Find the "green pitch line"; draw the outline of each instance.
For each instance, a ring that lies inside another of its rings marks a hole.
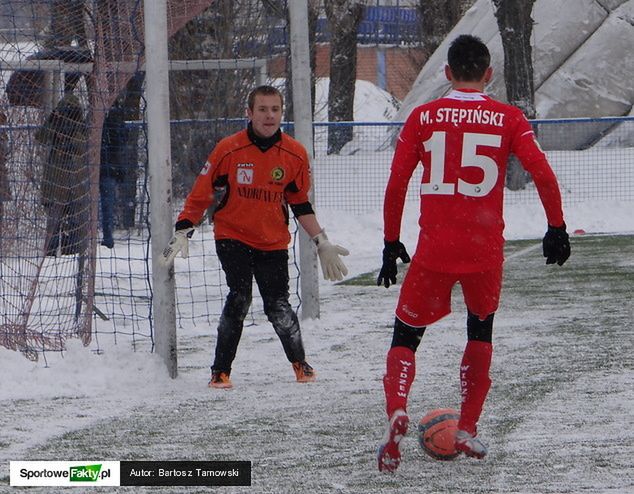
[[[379,268],[378,270],[367,272],[362,274],[340,282],[336,283],[336,285],[363,286],[367,286],[376,285],[376,281],[379,273]],[[397,284],[402,278],[404,274],[407,270],[407,266],[399,262],[397,265],[398,269],[397,280]]]
[[[598,255],[613,251],[622,252],[629,249],[630,254],[634,249],[630,246],[634,245],[634,235],[571,235],[572,257],[568,262],[575,262],[577,258]],[[541,240],[537,239],[509,241],[505,243],[505,255],[506,261],[509,265],[519,263],[524,259],[531,258],[541,258]],[[381,259],[381,253],[377,252],[377,269],[351,278],[338,283],[338,285],[363,286],[369,286],[376,285]],[[409,265],[398,262],[397,286],[401,283]]]

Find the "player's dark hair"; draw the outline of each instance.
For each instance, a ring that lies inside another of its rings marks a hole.
[[[263,85],[257,87],[250,92],[248,96],[248,107],[252,112],[254,107],[255,102],[255,98],[257,95],[270,96],[279,96],[282,107],[284,103],[282,94],[277,88],[267,85]]]
[[[448,51],[448,64],[454,79],[458,81],[467,82],[476,82],[481,80],[490,64],[490,53],[488,49],[481,39],[472,35],[459,35],[451,44]]]

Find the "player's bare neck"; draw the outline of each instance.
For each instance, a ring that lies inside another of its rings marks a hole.
[[[452,80],[452,89],[457,90],[476,90],[480,92],[484,92],[485,86],[484,82],[480,81],[471,82],[469,81],[460,81]]]

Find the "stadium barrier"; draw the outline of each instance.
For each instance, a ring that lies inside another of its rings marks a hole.
[[[102,245],[97,246],[91,348],[100,352],[105,337],[141,348],[152,349],[152,290],[150,266],[149,209],[146,136],[142,122],[126,122],[126,126],[138,134],[138,147],[133,154],[137,162],[128,163],[127,178],[115,182],[114,244],[112,248]],[[565,204],[599,200],[634,202],[634,116],[596,119],[537,120],[533,123],[561,183]],[[62,350],[64,337],[73,336],[73,332],[61,328],[64,320],[75,321],[84,295],[75,288],[81,285],[77,278],[68,277],[62,295],[48,296],[44,287],[60,283],[61,264],[68,265],[71,272],[82,273],[80,256],[49,257],[42,266],[30,261],[29,252],[41,248],[24,242],[8,242],[4,239],[0,261],[2,317],[0,344],[32,355]],[[351,123],[315,123],[315,156],[312,164],[318,213],[325,210],[343,214],[380,214],[393,151],[392,145],[402,123],[355,122]],[[211,224],[205,222],[192,239],[189,259],[176,259],[178,326],[197,326],[205,333],[214,333],[226,292],[223,273],[216,259]],[[37,194],[39,174],[30,174],[20,163],[20,156],[33,160],[41,159],[32,153],[32,136],[39,127],[34,125],[8,126],[0,127],[8,159],[0,177],[8,183],[13,193],[3,197],[0,220],[3,230],[24,228],[24,220],[16,211],[25,194]],[[201,157],[207,155],[219,137],[245,125],[242,119],[186,120],[172,122],[173,135],[197,134]],[[8,335],[15,337],[15,326],[10,325],[20,307],[15,301],[20,293],[33,289],[29,335],[46,337],[48,342],[27,349],[9,345]],[[181,155],[173,156],[174,174],[182,177],[183,183],[174,203],[175,214],[204,159],[199,159],[197,169]],[[290,253],[291,303],[300,308],[298,255],[295,245],[297,226],[291,221],[292,241]],[[352,128],[353,138],[337,156],[326,153],[327,132],[344,127]],[[508,190],[505,195],[506,204],[529,203],[536,200],[535,188],[529,182],[514,190]],[[247,324],[266,321],[255,289],[254,300]],[[37,270],[39,286],[31,288],[24,285],[23,271]],[[418,201],[419,169],[410,183],[407,201]],[[103,242],[100,218],[94,228],[99,238],[92,241]],[[39,230],[45,228],[41,218],[30,218]],[[60,328],[57,337],[54,328]]]

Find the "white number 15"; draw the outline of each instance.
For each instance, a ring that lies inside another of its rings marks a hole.
[[[501,144],[501,135],[470,133],[464,133],[462,146],[461,167],[476,167],[483,170],[483,178],[481,182],[474,184],[458,178],[457,192],[466,196],[479,197],[487,195],[494,187],[498,179],[499,171],[497,163],[490,157],[477,153],[478,146],[486,146],[499,148]],[[456,184],[444,182],[446,139],[446,131],[433,132],[432,137],[423,143],[425,150],[431,153],[431,167],[428,183],[421,183],[420,195],[427,194],[450,195],[456,194]]]

